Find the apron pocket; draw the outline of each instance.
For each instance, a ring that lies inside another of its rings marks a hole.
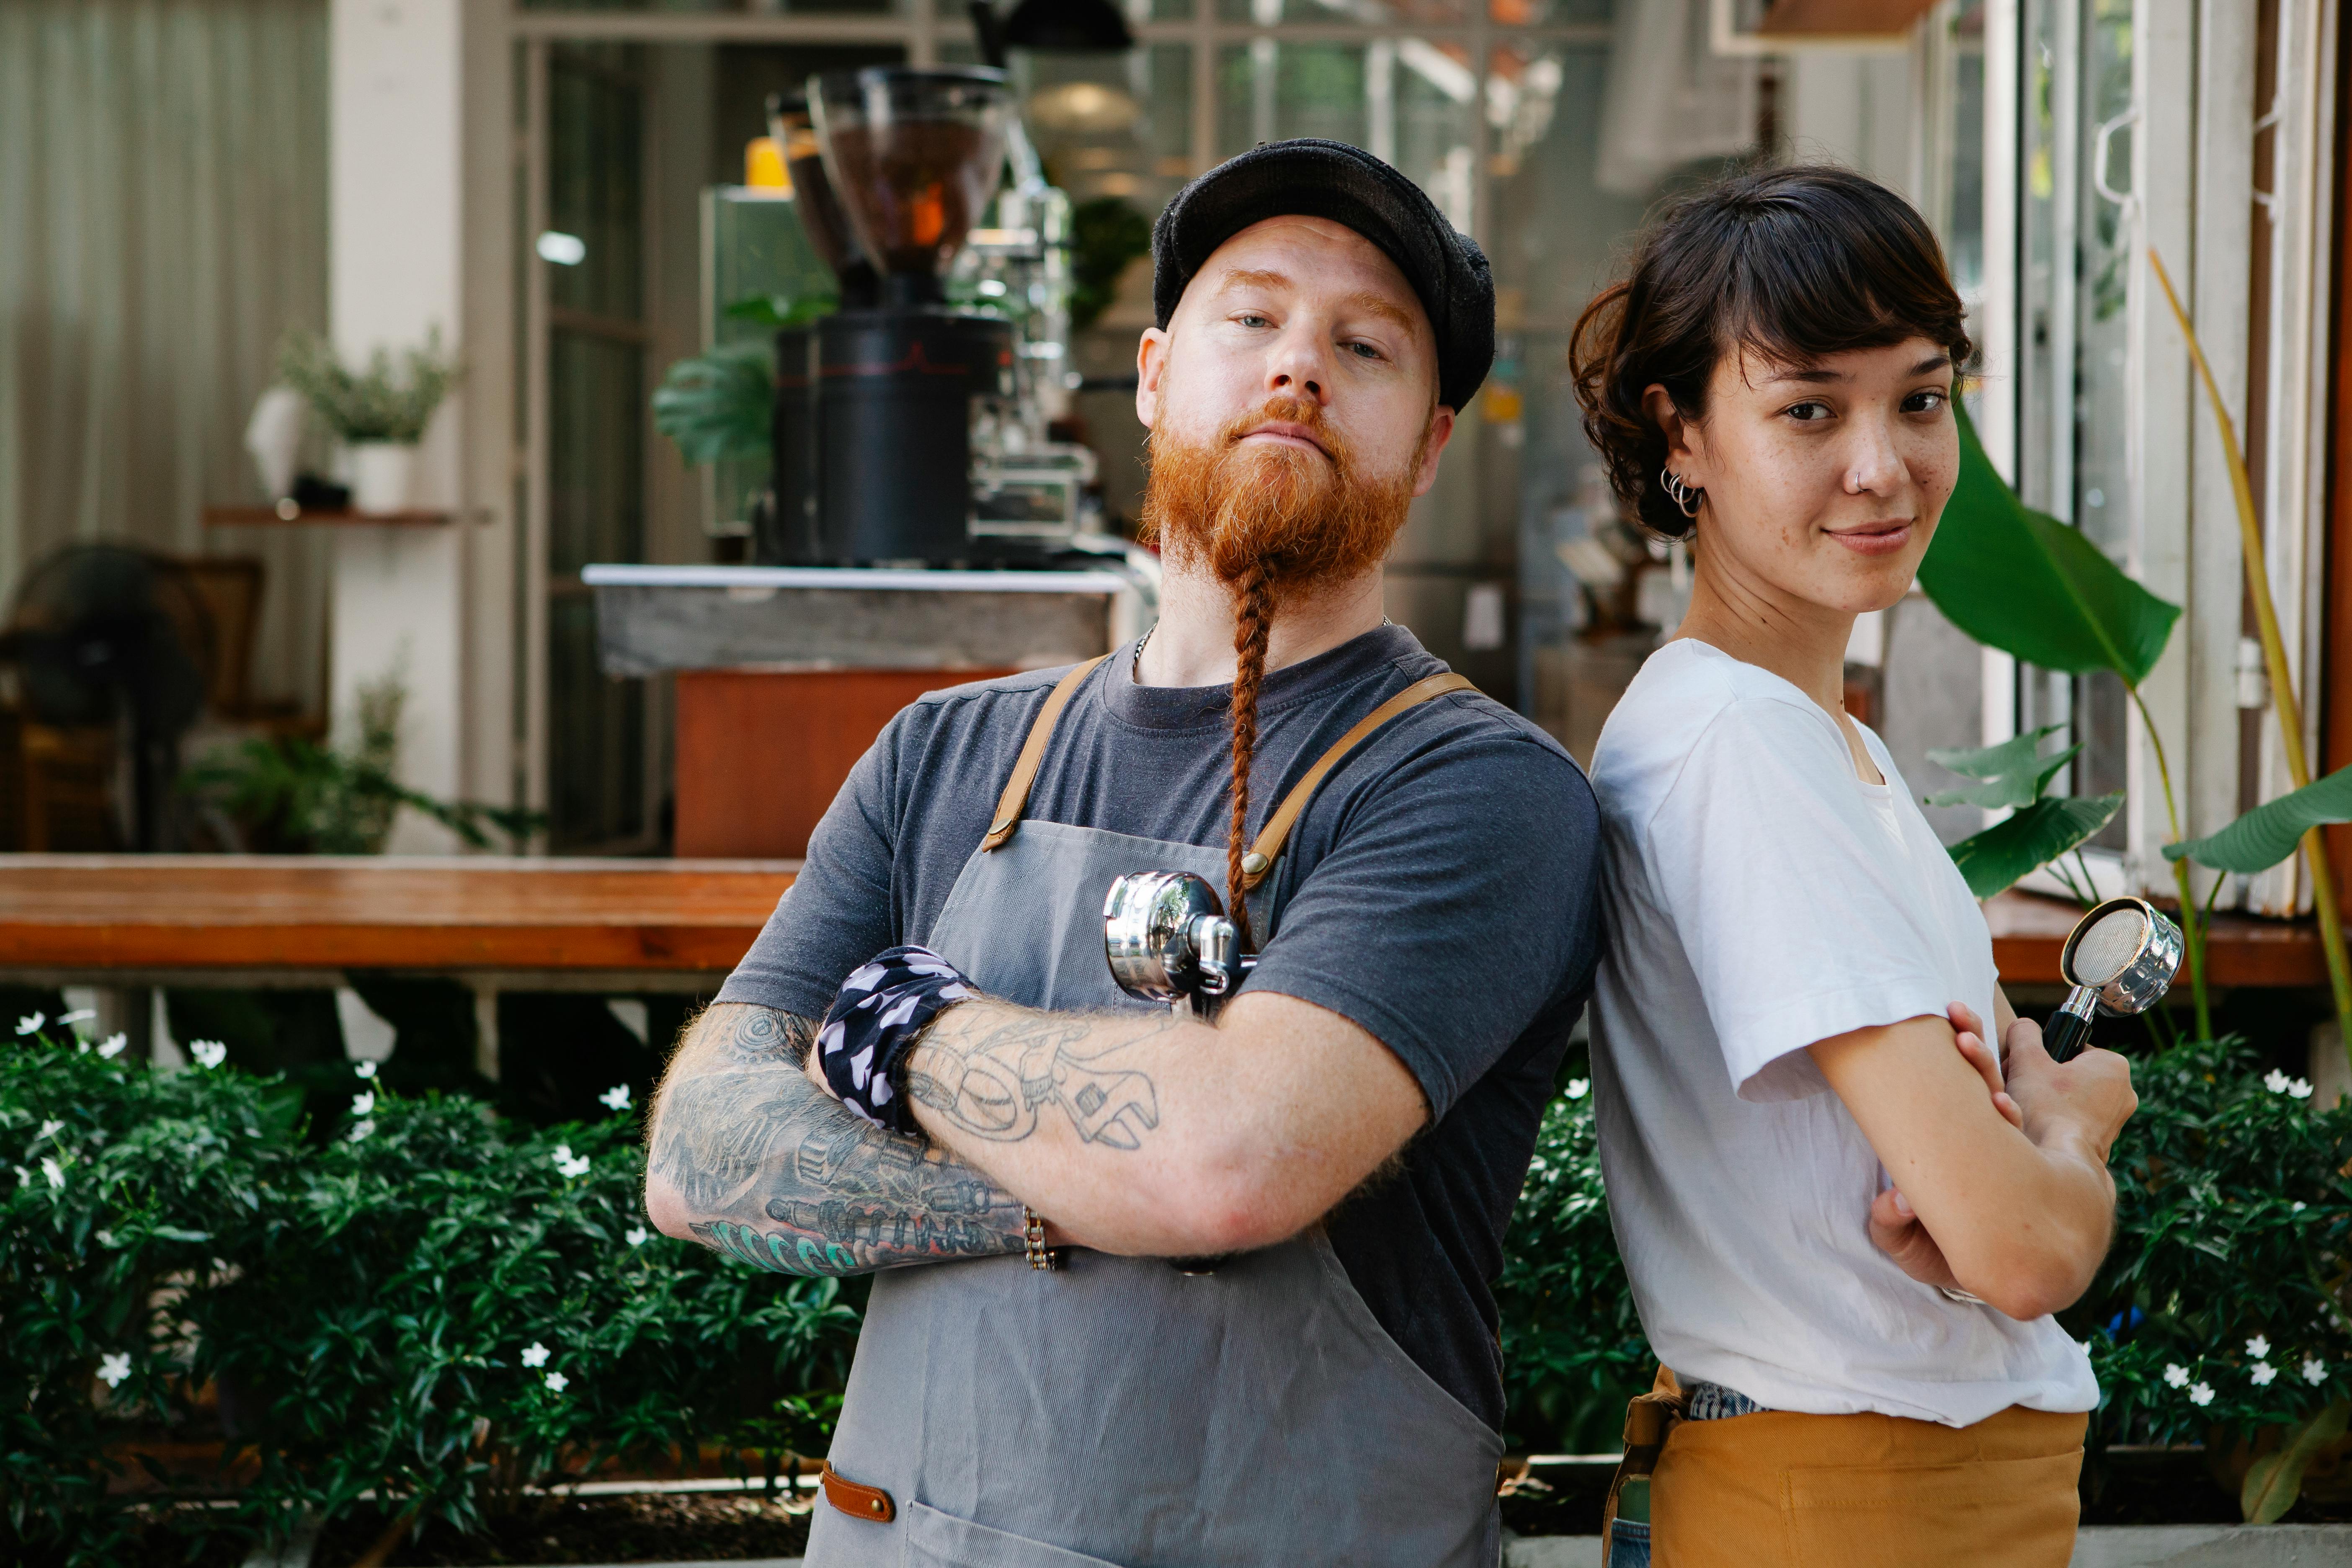
[[[1918,1568],[2000,1563],[2005,1568],[2066,1568],[2074,1550],[2079,1514],[2078,1483],[2082,1455],[2076,1452],[1941,1466],[1792,1468],[1785,1473],[1786,1504],[1795,1560],[1806,1568],[1879,1568],[1896,1561]]]
[[[919,1502],[904,1503],[904,1568],[1118,1568],[1109,1561],[1027,1539],[952,1516]]]

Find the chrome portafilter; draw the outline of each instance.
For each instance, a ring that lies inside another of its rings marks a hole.
[[[1105,953],[1114,978],[1124,992],[1139,999],[1203,1012],[1213,1001],[1231,994],[1255,965],[1255,955],[1239,952],[1239,935],[1213,888],[1199,876],[1181,871],[1160,870],[1122,874],[1111,882],[1104,910]]]
[[[2073,989],[2044,1028],[2043,1044],[2053,1060],[2068,1060],[2084,1047],[2095,1013],[2128,1016],[2144,1012],[2165,995],[2178,971],[2185,949],[2181,931],[2150,903],[2137,897],[2124,897],[2099,903],[2084,916],[2068,937],[2060,955],[2060,971]]]

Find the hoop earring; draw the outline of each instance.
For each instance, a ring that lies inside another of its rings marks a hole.
[[[1669,468],[1662,468],[1660,478],[1662,487],[1685,518],[1696,520],[1699,504],[1705,494],[1704,489],[1693,489]]]

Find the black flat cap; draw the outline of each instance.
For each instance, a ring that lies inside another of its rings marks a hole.
[[[1166,328],[1188,283],[1218,247],[1244,229],[1272,216],[1304,216],[1334,221],[1360,234],[1394,260],[1422,302],[1434,330],[1441,403],[1460,412],[1491,367],[1494,353],[1495,291],[1487,260],[1473,240],[1454,229],[1419,185],[1381,159],[1346,143],[1317,139],[1297,139],[1261,145],[1214,167],[1185,185],[1162,211],[1153,229],[1154,300],[1159,326]]]

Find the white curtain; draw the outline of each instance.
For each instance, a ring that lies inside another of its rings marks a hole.
[[[259,556],[268,574],[253,664],[255,695],[297,699],[316,712],[322,692],[328,545],[316,528],[205,529],[202,508],[262,500],[241,436],[255,399],[271,379],[275,345],[289,325],[325,328],[327,279],[327,23],[325,0],[6,0],[0,4],[0,606],[31,564],[72,541],[120,540],[167,553]]]

